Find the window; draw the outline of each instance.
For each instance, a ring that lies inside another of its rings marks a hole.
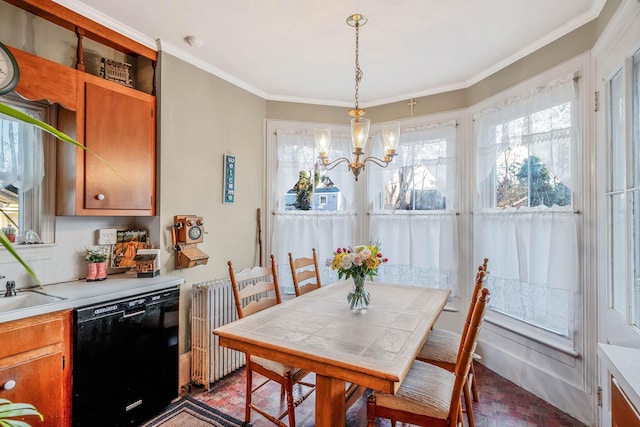
[[[267,181],[274,184],[270,189],[269,211],[273,213],[271,227],[270,251],[274,254],[280,271],[279,282],[285,292],[293,293],[293,283],[289,272],[288,255],[290,251],[294,257],[311,256],[312,247],[317,248],[322,278],[329,283],[337,279],[337,274],[324,264],[324,260],[330,257],[337,247],[357,242],[357,227],[355,210],[357,205],[353,175],[345,165],[339,165],[334,169],[325,171],[317,166],[318,154],[315,149],[313,123],[270,122],[270,150],[275,156],[272,162],[276,167],[271,173],[272,179]],[[351,156],[351,139],[348,128],[333,125],[331,147],[329,155],[331,159]]]
[[[474,257],[480,259],[487,255],[491,264],[488,286],[492,292],[491,311],[571,340],[575,329],[574,321],[579,291],[579,225],[576,202],[580,190],[577,153],[579,130],[579,116],[577,80],[572,76],[562,81],[555,81],[475,114],[476,170],[477,199],[473,214],[474,240]]]
[[[7,116],[0,115],[0,202],[1,206],[0,217],[0,226],[17,228],[17,240],[32,243],[33,237],[27,236],[27,231],[32,230],[39,235],[40,241],[52,242],[53,238],[52,215],[44,207],[52,208],[52,200],[44,198],[46,193],[53,198],[53,190],[48,187],[55,183],[55,173],[49,173],[48,179],[42,180],[45,176],[45,164],[55,160],[54,142],[53,138],[31,125],[21,122]],[[47,122],[51,121],[52,112],[48,104],[24,101],[16,96],[4,96],[2,102],[39,120]]]
[[[632,81],[630,85],[626,86],[623,78],[625,70],[620,70],[608,81],[609,103],[608,109],[610,162],[609,167],[609,188],[606,194],[609,212],[609,227],[611,231],[610,270],[610,300],[609,305],[632,325],[640,328],[640,158],[640,49],[633,56],[631,68]],[[630,117],[626,112],[629,108],[633,111]]]
[[[458,182],[456,148],[456,121],[450,121],[443,123],[429,124],[423,120],[402,123],[397,157],[385,168],[372,167],[368,169],[369,207],[369,235],[382,243],[383,250],[389,261],[379,272],[379,280],[451,289],[453,297],[458,296],[458,218],[456,209],[458,205]]]

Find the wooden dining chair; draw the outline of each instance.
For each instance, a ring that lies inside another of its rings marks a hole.
[[[421,360],[438,364],[442,367],[448,367],[452,370],[457,358],[457,352],[462,338],[460,333],[443,329],[434,328],[430,334],[425,344],[419,352],[417,357]],[[469,319],[472,314],[476,299],[473,297],[478,295],[480,291],[487,279],[488,275],[487,269],[488,261],[486,257],[482,263],[478,268],[471,300],[467,313],[465,324]],[[478,401],[477,387],[474,374],[473,364],[472,362],[471,375],[472,373],[471,384],[474,401]],[[478,356],[474,355],[474,359]]]
[[[474,308],[456,363],[454,372],[416,359],[395,394],[384,393],[375,391],[369,395],[367,405],[367,418],[369,427],[374,427],[376,417],[389,419],[394,427],[398,421],[421,426],[438,427],[457,427],[462,418],[462,410],[461,397],[466,384],[472,360],[472,356],[475,350],[489,295],[488,289],[483,288]]]
[[[316,249],[312,247],[312,257],[302,257],[294,259],[291,252],[288,253],[291,272],[296,296],[299,296],[321,287],[321,281],[320,279]]]
[[[264,358],[246,354],[246,390],[245,423],[250,423],[251,415],[251,410],[254,410],[275,424],[282,427],[288,426],[281,420],[288,415],[288,423],[289,427],[295,427],[295,408],[315,391],[315,384],[302,381],[310,372]],[[232,261],[228,261],[229,273],[238,315],[240,319],[281,303],[276,264],[274,257],[271,254],[271,268],[263,267],[246,268],[238,273],[234,272]],[[263,409],[255,405],[252,400],[253,393],[270,381],[275,381],[281,385],[281,396],[286,396],[287,410],[277,416],[270,414]],[[305,387],[304,393],[294,401],[293,394],[293,384],[299,384]],[[253,372],[263,376],[267,379],[253,388]]]
[[[483,264],[479,266],[471,299],[462,333],[436,328],[432,330],[423,346],[419,351],[415,359],[435,365],[453,372],[455,369],[459,353],[464,342],[466,331],[474,311],[475,305],[484,287],[484,283],[487,277],[486,271],[488,259],[486,257]],[[477,403],[477,388],[474,393],[476,379],[473,361],[476,357],[476,352],[472,356],[472,360],[468,377],[468,383],[463,390],[463,394],[469,427],[474,427],[475,423],[473,415],[473,409],[469,392],[469,382],[471,386],[471,392]]]

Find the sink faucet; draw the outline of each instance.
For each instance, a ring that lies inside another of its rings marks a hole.
[[[15,283],[15,281],[11,280],[6,282],[6,291],[4,296],[7,297],[16,296]],[[3,278],[5,276],[0,276],[0,278]]]

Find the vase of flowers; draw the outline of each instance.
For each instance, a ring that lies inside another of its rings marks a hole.
[[[367,309],[370,302],[370,295],[365,286],[365,282],[368,277],[371,281],[377,274],[377,270],[380,264],[388,261],[381,253],[379,243],[369,243],[371,244],[353,247],[339,248],[335,251],[333,257],[327,260],[326,266],[331,266],[332,270],[337,270],[339,279],[345,278],[353,280],[353,286],[347,297],[350,309],[358,311]]]
[[[85,281],[99,281],[107,279],[106,267],[107,261],[110,257],[110,252],[108,247],[101,247],[97,249],[93,249],[85,248],[85,259],[88,263],[88,273]]]

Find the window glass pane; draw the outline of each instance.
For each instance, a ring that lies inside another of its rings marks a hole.
[[[625,183],[625,157],[624,124],[624,100],[622,71],[619,71],[611,80],[609,84],[610,98],[610,120],[611,156],[611,163],[610,167],[611,175],[611,191],[623,190]]]
[[[640,300],[640,190],[636,190],[632,194],[633,211],[632,215],[633,219],[633,231],[632,235],[633,241],[634,273],[632,289],[632,300],[635,306],[631,315],[633,324],[640,325],[640,312],[639,308]]]
[[[5,115],[0,114],[0,228],[8,237],[12,241],[20,241],[26,231],[30,229],[39,233],[39,224],[35,223],[32,213],[29,208],[34,206],[38,210],[40,205],[38,196],[44,174],[44,164],[43,133],[32,126]],[[3,97],[2,102],[38,120],[45,121],[45,108],[36,103],[31,104],[27,102]]]
[[[632,158],[633,164],[631,165],[634,185],[636,187],[640,186],[640,49],[633,55],[633,97],[632,144],[632,148],[633,154]]]
[[[279,211],[314,211],[335,212],[347,210],[352,202],[353,188],[353,176],[346,166],[341,164],[330,170],[326,170],[318,165],[318,160],[312,131],[292,131],[280,130],[277,136],[277,160],[276,189],[278,196],[276,204]],[[341,157],[345,157],[345,139],[338,136],[333,138],[332,147],[329,153],[331,160]]]
[[[399,167],[390,179],[384,184],[384,210],[442,210],[446,208],[446,199],[434,176],[437,159],[446,157],[447,140],[441,139],[418,144],[403,145],[403,157],[410,159],[409,165]]]
[[[632,168],[635,189],[640,186],[640,50],[638,50],[633,57],[633,123],[632,138],[633,154],[632,158],[633,162]],[[633,212],[634,224],[634,234],[633,238],[634,256],[634,277],[632,293],[633,308],[632,321],[634,325],[640,326],[640,196],[636,190],[634,193],[634,208]]]
[[[627,285],[628,281],[626,263],[628,248],[628,241],[626,229],[626,203],[624,194],[610,195],[610,207],[611,251],[611,299],[610,303],[613,309],[624,315],[627,313],[626,294]]]
[[[457,194],[456,152],[456,125],[454,121],[437,124],[421,125],[410,128],[402,128],[397,149],[397,155],[386,168],[368,168],[368,196],[371,203],[371,209],[375,211],[450,211],[455,209]],[[384,154],[379,146],[377,150],[371,154],[382,158]]]
[[[571,165],[569,148],[568,135],[563,135],[563,131],[571,127],[571,112],[570,103],[565,103],[503,124],[496,128],[496,141],[506,141],[510,143],[496,159],[496,204],[497,208],[548,206],[571,206],[571,190],[554,171],[554,164],[564,170],[570,170]]]

